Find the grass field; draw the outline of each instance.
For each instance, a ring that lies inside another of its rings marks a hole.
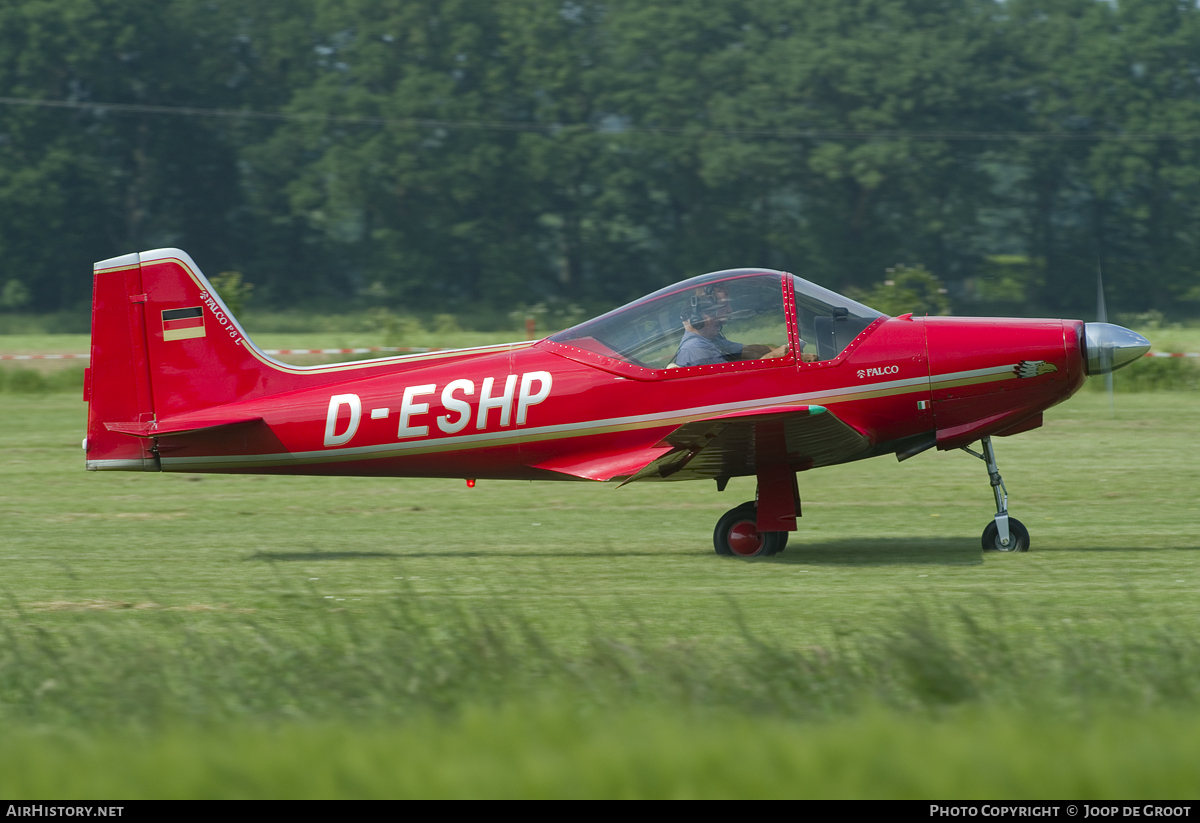
[[[753,496],[752,480],[734,480],[723,495],[704,483],[612,485],[397,480],[233,477],[83,472],[80,445],[86,407],[69,394],[0,395],[0,724],[0,794],[11,796],[612,796],[1175,797],[1200,795],[1200,526],[1200,405],[1191,391],[1117,395],[1115,420],[1103,395],[1088,392],[1047,413],[1045,428],[995,442],[1015,512],[1032,532],[1033,552],[1016,556],[982,555],[978,538],[992,511],[983,464],[961,453],[927,453],[902,465],[886,458],[800,475],[805,517],[783,556],[754,563],[718,558],[711,549],[711,527],[722,511]]]

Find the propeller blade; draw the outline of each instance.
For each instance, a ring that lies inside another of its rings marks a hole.
[[[1110,416],[1115,419],[1115,413],[1112,354],[1111,349],[1105,347],[1102,351],[1102,364],[1105,369],[1105,385],[1110,407]],[[1098,261],[1097,274],[1097,323],[1107,323],[1106,303],[1102,279],[1102,268]]]

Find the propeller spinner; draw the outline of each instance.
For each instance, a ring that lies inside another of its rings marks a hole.
[[[1085,360],[1087,373],[1092,376],[1110,373],[1144,356],[1151,349],[1151,343],[1143,336],[1124,327],[1102,322],[1085,323]]]

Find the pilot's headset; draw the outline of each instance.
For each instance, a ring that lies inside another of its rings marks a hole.
[[[715,284],[709,284],[704,286],[701,293],[693,293],[685,304],[681,313],[683,319],[687,321],[693,328],[701,328],[705,321],[704,313],[711,315],[715,314],[715,309],[722,303],[715,295],[716,288]]]

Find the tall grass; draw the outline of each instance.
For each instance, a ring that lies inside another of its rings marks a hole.
[[[81,334],[89,332],[91,320],[89,306],[84,304],[76,308],[58,312],[41,314],[0,312],[0,335],[59,334]]]
[[[1177,391],[1191,391],[1200,390],[1200,358],[1142,358],[1113,373],[1114,392],[1140,392],[1164,390]],[[1104,390],[1106,385],[1102,377],[1088,380],[1088,387],[1093,390]]]
[[[893,627],[879,635],[844,635],[828,647],[799,647],[744,627],[737,643],[615,641],[597,632],[584,649],[563,650],[531,627],[511,601],[466,608],[453,599],[407,593],[375,606],[343,610],[313,592],[289,596],[268,614],[251,611],[197,613],[106,601],[42,603],[6,611],[0,629],[0,793],[10,797],[993,797],[1187,797],[1194,794],[1200,694],[1200,640],[1182,625],[1104,635],[1088,631],[1086,621],[1047,623],[1042,637],[1008,633],[1002,603],[969,612],[919,600],[899,609]]]
[[[0,795],[11,798],[69,798],[614,797],[714,798],[731,797],[926,798],[1073,798],[1194,798],[1200,717],[1168,710],[1128,715],[1113,711],[1081,723],[1046,714],[1015,716],[989,709],[972,709],[924,719],[877,710],[818,723],[798,723],[669,705],[589,712],[546,701],[528,701],[504,707],[472,706],[453,718],[424,717],[410,722],[371,725],[323,724],[228,725],[205,728],[172,727],[153,735],[121,730],[96,733],[21,729],[0,737]]]
[[[268,616],[256,612],[196,614],[155,608],[120,608],[118,603],[40,603],[36,611],[12,612],[0,622],[0,722],[23,724],[154,727],[181,721],[280,720],[375,722],[457,712],[468,705],[500,705],[542,694],[578,706],[669,704],[798,719],[816,719],[853,713],[865,705],[880,705],[906,712],[930,712],[969,704],[1052,709],[1056,712],[1085,713],[1094,705],[1117,703],[1130,707],[1195,706],[1200,698],[1200,639],[1180,626],[1095,636],[1082,624],[1057,622],[1032,642],[1026,633],[1015,643],[1005,629],[1004,608],[996,604],[988,621],[966,611],[919,603],[899,609],[893,629],[879,636],[847,636],[828,647],[800,647],[744,629],[741,641],[716,645],[693,641],[670,644],[612,640],[597,632],[583,650],[565,651],[534,630],[510,602],[465,609],[454,600],[410,593],[375,606],[342,611],[315,594],[295,595]]]
[[[26,368],[0,367],[0,393],[20,394],[81,393],[84,385],[84,366],[73,366],[44,373]]]

